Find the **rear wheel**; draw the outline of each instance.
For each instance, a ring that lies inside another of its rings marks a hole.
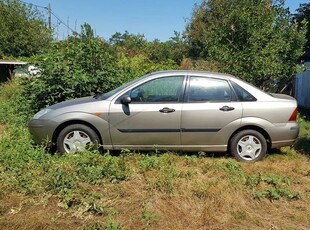
[[[260,160],[266,155],[267,149],[267,143],[265,137],[260,133],[254,130],[244,130],[240,132],[239,132],[232,137],[230,144],[230,151],[231,153],[237,160],[247,162],[252,162]]]
[[[75,124],[65,127],[59,134],[57,140],[57,148],[58,152],[63,153],[72,153],[81,152],[86,150],[97,149],[99,145],[99,138],[95,131],[89,127],[85,125],[79,124]]]

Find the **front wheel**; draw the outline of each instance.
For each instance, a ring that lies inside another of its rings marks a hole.
[[[230,142],[230,151],[231,153],[237,160],[247,162],[252,162],[260,160],[266,155],[267,149],[267,143],[265,137],[260,133],[254,130],[244,130],[234,135]]]
[[[97,149],[99,145],[99,138],[95,131],[89,127],[81,124],[75,124],[65,127],[59,134],[57,140],[57,148],[58,152],[63,153],[74,153],[92,149]]]

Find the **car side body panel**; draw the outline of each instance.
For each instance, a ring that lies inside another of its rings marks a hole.
[[[297,106],[296,100],[290,96],[265,93],[257,88],[241,80],[225,74],[194,71],[163,71],[150,74],[123,87],[106,98],[87,97],[64,102],[48,107],[49,112],[29,122],[29,128],[35,142],[39,144],[47,140],[54,141],[60,130],[69,124],[80,123],[88,125],[95,129],[105,149],[120,149],[124,148],[144,150],[155,149],[168,149],[190,151],[227,151],[232,136],[244,129],[252,129],[263,130],[265,138],[270,139],[270,147],[277,148],[293,144],[299,134],[299,126],[295,119],[290,119]],[[185,79],[181,88],[183,97],[176,102],[158,103],[133,103],[123,104],[119,102],[120,97],[126,95],[137,87],[149,81],[161,78],[177,76]],[[255,97],[253,101],[242,101],[237,98],[237,94],[226,101],[203,101],[195,102],[186,100],[189,84],[189,80],[191,76],[222,80],[228,83],[233,95],[235,93],[232,82],[241,87]]]
[[[112,103],[110,109],[110,130],[113,146],[116,148],[128,147],[132,145],[141,146],[151,146],[168,145],[172,146],[181,144],[180,135],[180,131],[181,111],[182,105],[181,103],[165,104],[148,104],[142,103],[125,105],[116,103]],[[159,111],[165,107],[176,111],[169,113],[163,113]]]
[[[183,103],[181,128],[182,132],[181,137],[181,141],[183,146],[204,145],[210,146],[211,145],[227,145],[227,136],[235,130],[239,128],[241,123],[242,111],[242,104],[238,102],[208,102],[204,103]],[[235,109],[229,111],[225,111],[219,110],[226,106],[228,106]]]

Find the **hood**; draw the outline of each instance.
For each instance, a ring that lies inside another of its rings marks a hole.
[[[99,100],[93,97],[82,97],[84,98],[79,98],[66,101],[61,102],[48,107],[48,108],[53,110],[62,108],[77,105],[81,105],[87,103],[95,102]]]

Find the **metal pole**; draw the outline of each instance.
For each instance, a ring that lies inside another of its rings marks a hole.
[[[49,2],[48,7],[48,26],[50,30],[51,28],[51,7]]]

